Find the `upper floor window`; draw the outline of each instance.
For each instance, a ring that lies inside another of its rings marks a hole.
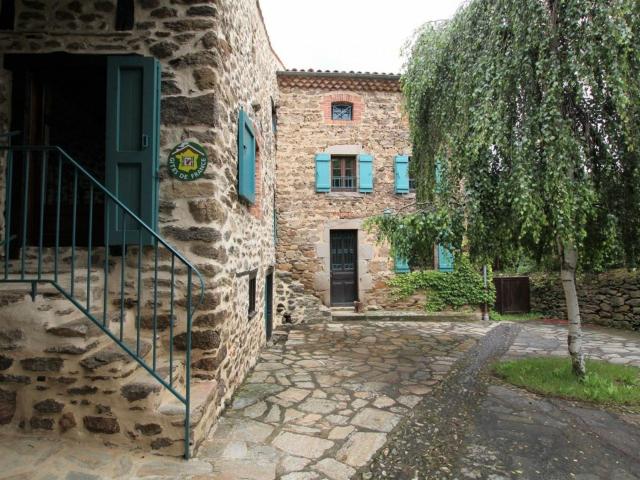
[[[15,0],[0,0],[0,30],[14,30],[15,12]]]
[[[344,102],[333,102],[331,108],[332,106],[332,120],[342,120],[351,121],[353,118],[353,104]]]
[[[134,20],[135,16],[134,7],[134,0],[118,0],[116,6],[116,20],[115,29],[118,31],[123,31],[132,30],[134,26]]]
[[[357,184],[356,171],[356,158],[353,156],[331,156],[332,168],[331,191],[356,191]]]

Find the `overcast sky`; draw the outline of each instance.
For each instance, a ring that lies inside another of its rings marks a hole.
[[[403,62],[400,53],[402,47],[420,25],[428,21],[450,18],[464,0],[260,0],[261,5],[273,47],[287,68],[346,70],[388,72],[399,72]]]

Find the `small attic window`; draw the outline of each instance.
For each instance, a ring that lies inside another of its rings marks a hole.
[[[353,117],[353,104],[344,102],[334,102],[331,106],[332,116],[332,120],[336,120],[351,121]]]
[[[15,14],[15,0],[0,0],[0,30],[14,30]]]
[[[134,25],[134,0],[117,0],[116,15],[116,20],[115,29],[118,31],[125,31],[132,30]]]

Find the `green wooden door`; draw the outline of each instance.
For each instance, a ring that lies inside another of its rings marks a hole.
[[[158,213],[158,167],[160,108],[160,64],[153,58],[134,56],[109,56],[107,66],[106,170],[105,175],[106,187],[152,229],[156,230]],[[106,224],[109,245],[136,244],[150,244],[151,236],[142,232],[140,226],[128,215],[123,216],[123,211],[111,201],[106,206],[109,220]]]

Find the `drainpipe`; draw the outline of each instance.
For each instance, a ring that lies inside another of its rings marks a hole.
[[[488,305],[486,302],[483,304],[482,311],[482,320],[485,321],[489,321],[489,310]],[[487,270],[487,266],[483,264],[483,284],[485,292],[487,291],[488,285]]]

